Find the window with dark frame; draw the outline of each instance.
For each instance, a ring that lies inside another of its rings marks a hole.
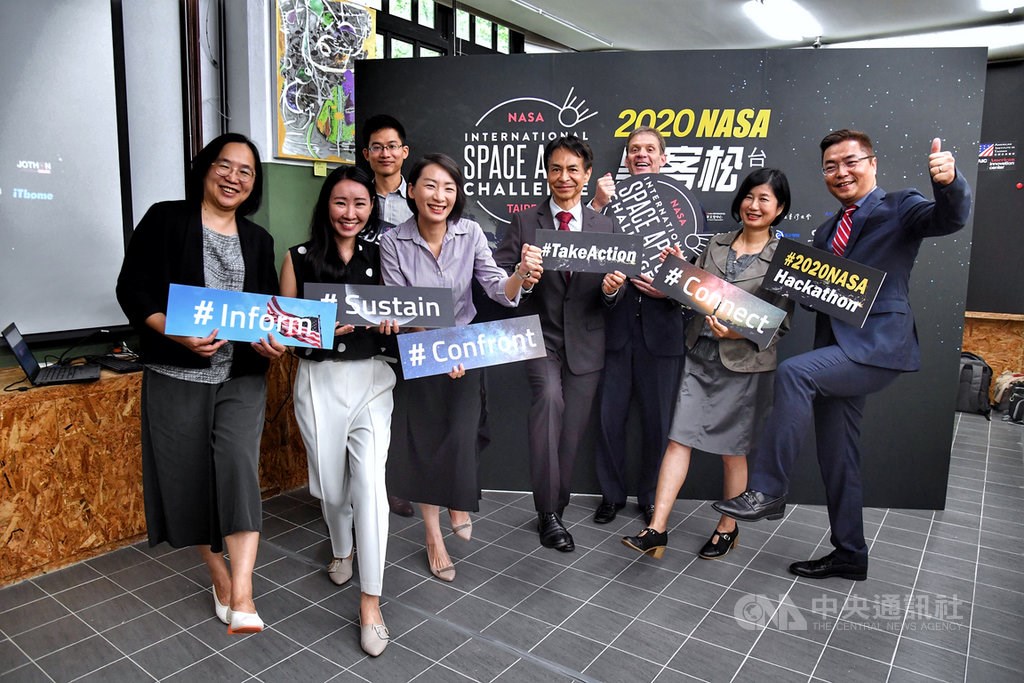
[[[470,54],[507,54],[524,53],[524,34],[489,17],[477,15],[456,5],[456,10],[432,0],[380,0],[372,6],[380,5],[377,14],[377,58],[429,57]]]

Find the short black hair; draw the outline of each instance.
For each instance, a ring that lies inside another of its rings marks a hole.
[[[777,226],[789,211],[791,198],[789,185],[787,177],[781,170],[772,168],[760,168],[748,174],[739,187],[733,199],[731,207],[731,214],[734,220],[741,223],[740,208],[743,200],[753,188],[763,184],[769,185],[782,209],[778,216],[772,221],[771,226]]]
[[[584,162],[584,170],[591,170],[593,163],[593,153],[591,147],[577,136],[571,135],[557,138],[551,141],[545,146],[544,153],[544,158],[545,170],[548,170],[550,159],[554,152],[559,149],[565,149],[573,154],[582,158]]]
[[[223,149],[227,144],[240,143],[248,146],[253,155],[255,164],[254,169],[255,175],[249,195],[239,206],[236,215],[247,216],[258,210],[263,195],[263,172],[259,150],[250,139],[240,133],[226,133],[219,136],[206,145],[194,158],[186,179],[186,200],[197,206],[203,201],[205,190],[205,179],[210,168],[218,159]]]
[[[820,143],[820,148],[822,160],[827,149],[832,146],[848,140],[853,140],[859,143],[861,147],[872,154],[874,153],[872,141],[868,135],[864,132],[850,129],[840,129],[830,133],[823,138]]]
[[[362,131],[363,145],[365,149],[369,149],[370,137],[379,130],[390,128],[396,130],[403,145],[407,144],[406,139],[406,132],[403,125],[394,117],[386,114],[379,114],[369,117],[363,124]]]
[[[452,221],[457,221],[461,218],[467,202],[464,186],[464,178],[457,162],[449,156],[439,153],[425,155],[414,163],[410,171],[407,181],[408,186],[415,186],[424,169],[430,165],[438,165],[452,177],[457,187],[456,199],[448,219]],[[407,192],[407,203],[414,216],[418,218],[418,209],[411,193]]]

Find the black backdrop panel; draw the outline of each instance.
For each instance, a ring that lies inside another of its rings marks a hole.
[[[811,242],[814,228],[834,212],[837,205],[822,184],[818,141],[830,130],[849,126],[867,131],[875,141],[881,187],[894,190],[913,185],[930,195],[926,160],[931,139],[938,136],[957,156],[960,169],[974,187],[985,80],[985,49],[652,52],[468,57],[360,62],[357,66],[357,130],[372,113],[391,113],[407,127],[411,162],[424,153],[443,151],[460,162],[468,181],[469,213],[496,242],[503,235],[512,212],[547,199],[540,149],[550,137],[572,132],[586,139],[595,151],[594,180],[603,173],[624,174],[622,151],[627,133],[638,125],[653,125],[664,132],[670,161],[662,171],[685,181],[701,198],[713,232],[734,228],[728,208],[737,185],[754,166],[777,166],[788,174],[793,190],[792,212],[779,227],[784,236]],[[971,237],[971,226],[959,234],[924,243],[913,276],[912,295],[923,352],[923,371],[905,376],[868,403],[862,434],[867,505],[936,508],[944,505]],[[487,378],[492,445],[482,455],[481,481],[483,488],[529,490],[526,421],[529,396],[521,367],[490,368]],[[716,456],[696,455],[682,496],[711,499],[720,497],[721,465]],[[820,503],[824,500],[810,434],[793,476],[792,495],[795,502]],[[811,347],[812,315],[801,310],[781,347],[784,357]],[[574,492],[596,492],[591,429],[577,466]],[[629,449],[635,453],[639,442],[634,432]]]
[[[1010,144],[1017,154],[1013,164],[991,169],[979,166],[976,191],[977,202],[971,259],[975,266],[970,273],[966,310],[1015,314],[1024,314],[1024,292],[1021,285],[1020,264],[1024,262],[1024,190],[1018,187],[1024,180],[1024,161],[1020,156],[1024,142],[1024,61],[989,65],[981,137],[983,143]]]

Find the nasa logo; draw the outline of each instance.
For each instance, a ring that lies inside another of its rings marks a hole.
[[[545,121],[542,112],[508,112],[508,122],[513,123],[540,123]]]

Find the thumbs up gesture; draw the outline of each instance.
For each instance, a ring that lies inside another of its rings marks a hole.
[[[938,138],[934,138],[931,143],[931,148],[928,162],[929,166],[929,171],[933,182],[940,185],[948,185],[956,178],[955,160],[951,152],[941,150],[941,140]]]

